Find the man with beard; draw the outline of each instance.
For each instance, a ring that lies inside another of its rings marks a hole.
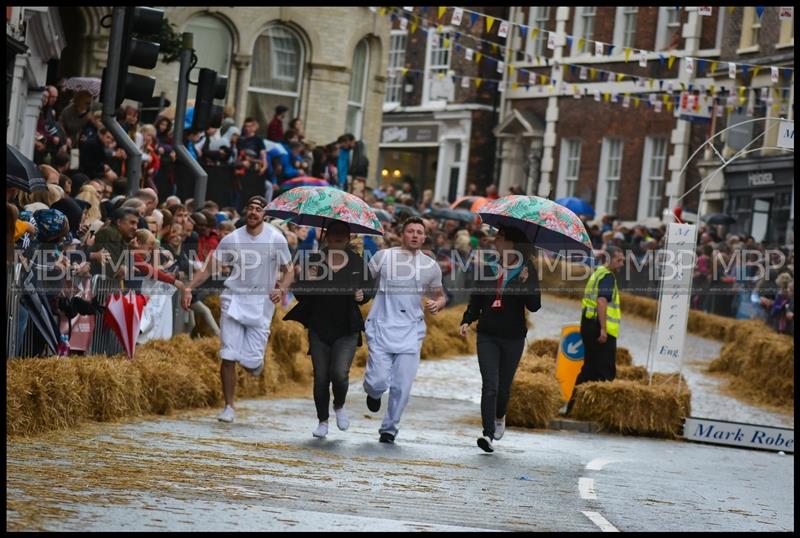
[[[233,406],[236,383],[236,361],[253,376],[259,376],[263,369],[265,352],[275,305],[281,302],[292,282],[294,273],[286,239],[277,228],[264,222],[264,212],[267,202],[263,196],[252,196],[246,206],[246,224],[225,237],[208,259],[203,267],[183,290],[182,307],[188,310],[191,304],[192,290],[206,281],[215,269],[222,265],[230,266],[231,272],[224,282],[225,290],[221,295],[220,339],[221,375],[225,405],[217,420],[233,423],[235,414]],[[279,271],[282,275],[279,281]]]

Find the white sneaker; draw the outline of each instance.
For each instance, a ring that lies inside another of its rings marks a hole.
[[[336,417],[337,426],[339,430],[344,431],[349,428],[350,422],[346,412],[343,407],[339,409],[334,409]]]
[[[477,439],[477,443],[480,448],[486,452],[491,453],[494,451],[492,444],[492,440],[487,436],[482,436]]]
[[[505,426],[506,418],[505,416],[500,419],[495,419],[495,430],[494,439],[497,440],[501,439],[505,430]]]
[[[313,436],[317,438],[323,438],[327,435],[328,431],[328,422],[320,422],[316,429],[312,433]]]
[[[228,405],[224,409],[218,416],[218,420],[222,422],[233,423],[235,416],[235,412],[233,407]]]

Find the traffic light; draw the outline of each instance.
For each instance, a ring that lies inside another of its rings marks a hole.
[[[216,71],[206,68],[201,68],[199,74],[192,123],[192,130],[204,131],[210,127],[218,128],[221,126],[223,111],[222,107],[213,104],[214,99],[224,99],[227,92],[227,77],[219,75]]]
[[[141,36],[157,36],[160,32],[164,14],[162,10],[143,7],[128,7],[116,9],[125,9],[124,22],[121,43],[119,69],[112,78],[116,89],[114,108],[118,108],[126,98],[141,102],[151,98],[155,85],[155,78],[128,72],[129,67],[137,67],[145,69],[152,69],[157,65],[160,44],[131,37],[135,33]],[[100,99],[103,103],[106,93],[106,88],[102,86]],[[102,80],[105,80],[105,68]]]

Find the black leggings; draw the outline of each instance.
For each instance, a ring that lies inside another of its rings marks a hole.
[[[321,340],[314,331],[309,331],[309,339],[310,349],[314,371],[314,398],[319,421],[327,421],[329,417],[330,392],[329,388],[332,384],[334,408],[340,408],[344,406],[349,384],[349,372],[358,342],[358,333],[353,333],[339,338],[330,345]]]
[[[509,339],[478,333],[477,340],[478,359],[482,378],[481,410],[483,426],[483,435],[494,439],[495,429],[495,419],[506,415],[509,400],[512,382],[523,352],[525,342],[524,338]]]

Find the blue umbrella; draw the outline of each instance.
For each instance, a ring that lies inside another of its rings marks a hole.
[[[595,217],[595,212],[592,206],[587,202],[581,199],[574,197],[566,197],[555,200],[556,203],[567,208],[577,215],[585,215],[591,218]]]

